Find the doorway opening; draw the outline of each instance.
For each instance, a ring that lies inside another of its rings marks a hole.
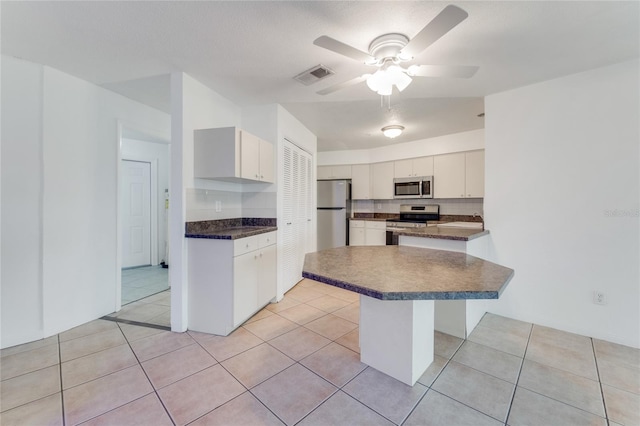
[[[169,266],[169,240],[168,223],[170,142],[162,137],[154,136],[153,132],[144,131],[120,124],[119,129],[120,140],[118,178],[118,282],[114,313],[104,317],[107,319],[170,329],[170,286],[168,270]]]

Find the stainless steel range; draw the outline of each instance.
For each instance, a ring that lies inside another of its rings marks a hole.
[[[414,205],[404,204],[400,206],[400,215],[399,219],[387,219],[386,224],[386,245],[398,245],[398,237],[393,235],[393,231],[400,229],[426,227],[429,220],[436,221],[440,219],[439,210],[439,205],[432,204],[426,205]]]

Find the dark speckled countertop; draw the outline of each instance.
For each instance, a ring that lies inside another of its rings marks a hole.
[[[243,238],[270,232],[277,230],[276,219],[266,218],[237,218],[233,219],[227,219],[192,222],[187,222],[185,228],[185,238],[219,239],[232,240]]]
[[[189,233],[185,234],[185,237],[190,238],[219,239],[233,240],[261,234],[276,231],[277,227],[242,226],[244,227],[238,227],[195,233]]]
[[[303,277],[318,281],[382,300],[437,300],[460,299],[497,299],[514,275],[513,270],[464,253],[403,246],[351,246],[324,250],[306,255],[303,270]]]

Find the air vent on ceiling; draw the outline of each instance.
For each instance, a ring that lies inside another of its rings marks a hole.
[[[320,64],[315,66],[310,69],[303,72],[293,78],[305,85],[310,85],[315,83],[321,80],[334,74],[334,71]]]

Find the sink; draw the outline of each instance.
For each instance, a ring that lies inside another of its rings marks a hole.
[[[448,223],[438,224],[437,226],[440,228],[455,228],[476,229],[482,229],[484,223],[480,222],[450,222]]]

